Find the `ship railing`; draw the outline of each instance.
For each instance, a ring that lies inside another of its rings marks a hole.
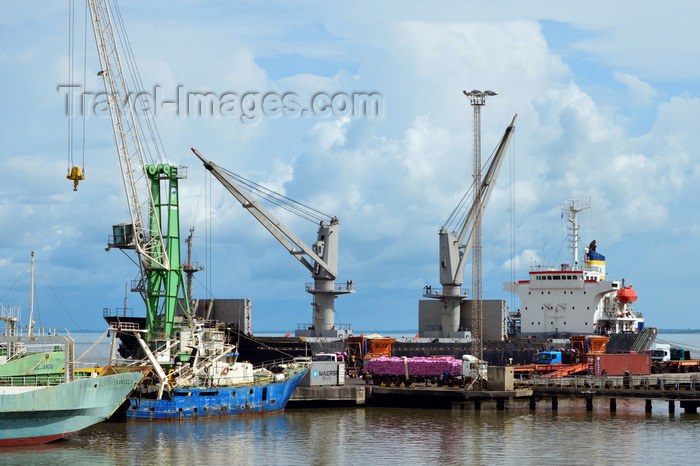
[[[10,306],[2,305],[0,308],[0,320],[9,321],[15,321],[15,322],[19,320],[21,316],[21,307],[17,306]]]
[[[64,371],[59,374],[37,374],[15,375],[0,376],[0,387],[14,386],[19,387],[48,386],[58,385],[66,382],[66,376]],[[75,368],[72,380],[96,377],[100,369],[95,366],[95,364],[91,364],[79,369]]]
[[[542,265],[541,264],[539,265],[531,265],[530,267],[530,271],[532,272],[545,271],[557,271],[554,267]]]
[[[28,344],[21,342],[12,345],[11,352],[8,359],[8,362],[29,355],[40,353],[48,353],[58,351],[64,351],[66,346],[66,342],[59,342]]]
[[[103,317],[133,317],[133,308],[103,308]]]
[[[636,375],[622,376],[593,376],[589,375],[577,376],[569,376],[557,378],[549,377],[535,377],[531,378],[520,373],[516,378],[517,384],[524,387],[566,388],[581,389],[618,389],[665,390],[693,390],[700,391],[700,375],[675,374],[671,377],[666,374]]]
[[[343,324],[335,323],[332,328],[326,328],[323,330],[332,330],[334,329],[339,330],[348,331],[352,329],[352,324]],[[314,328],[314,325],[310,323],[297,323],[297,330],[310,330]]]
[[[331,292],[351,293],[355,291],[354,286],[355,285],[354,281],[348,281],[344,284],[335,284],[331,290],[317,290],[314,283],[305,283],[305,290],[310,293],[323,292],[328,292],[333,293]]]
[[[37,375],[27,375],[5,376],[0,376],[0,386],[16,386],[20,387],[27,386],[48,386],[62,384],[65,380],[63,375],[57,375],[39,374]]]
[[[423,297],[441,297],[445,295],[445,290],[442,288],[434,288],[428,285],[429,286],[424,286],[423,291]],[[461,287],[459,287],[456,294],[452,294],[448,296],[464,297],[465,298],[469,296],[469,290]]]
[[[15,337],[20,338],[28,342],[39,341],[39,339],[44,339],[55,337],[62,339],[69,335],[67,328],[55,327],[35,327],[31,329],[27,328],[15,328],[10,333],[9,329],[4,329],[0,332],[0,336],[7,337]]]
[[[116,322],[112,322],[110,325],[110,329],[119,331],[124,330],[140,330],[139,324],[135,322],[122,322],[118,321]]]
[[[291,358],[281,358],[273,360],[265,361],[265,362],[254,365],[254,369],[269,369],[273,367],[278,366],[290,364],[294,363],[294,359],[290,357]]]

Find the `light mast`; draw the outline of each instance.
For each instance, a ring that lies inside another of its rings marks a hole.
[[[481,228],[482,224],[481,199],[482,182],[481,147],[481,107],[485,105],[486,99],[497,94],[491,90],[483,91],[474,90],[470,92],[464,91],[464,93],[469,99],[474,111],[474,134],[473,149],[474,153],[473,168],[473,187],[474,193],[472,209],[475,213],[473,230],[472,259],[472,294],[471,298],[472,324],[472,355],[479,359],[483,359],[483,317],[482,294],[482,243]]]

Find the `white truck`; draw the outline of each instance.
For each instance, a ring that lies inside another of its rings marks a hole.
[[[671,360],[671,348],[670,344],[665,344],[657,343],[651,350],[651,362],[663,362]]]

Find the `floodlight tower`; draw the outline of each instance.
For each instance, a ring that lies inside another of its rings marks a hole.
[[[480,205],[482,194],[481,129],[481,107],[485,105],[486,99],[497,94],[489,90],[484,91],[472,90],[471,92],[463,91],[473,108],[474,116],[473,130],[474,134],[473,149],[474,154],[473,171],[473,189],[474,197],[472,210],[475,214],[473,230],[472,259],[472,302],[471,308],[472,316],[471,320],[472,324],[472,355],[481,360],[483,359],[483,317],[482,294],[482,242],[481,227],[482,221]]]

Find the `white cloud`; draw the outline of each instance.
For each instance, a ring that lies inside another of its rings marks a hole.
[[[637,251],[664,235],[673,223],[678,247],[694,250],[696,212],[690,200],[697,198],[700,174],[695,141],[698,130],[700,59],[695,61],[693,7],[673,25],[670,12],[652,5],[635,7],[635,12],[602,3],[536,9],[517,1],[485,6],[478,11],[459,2],[447,2],[443,8],[418,3],[377,5],[373,15],[353,5],[324,5],[311,8],[279,5],[277,15],[250,5],[193,5],[184,2],[154,22],[151,5],[128,6],[124,19],[132,37],[146,88],[153,84],[226,92],[289,90],[306,97],[318,92],[381,92],[386,113],[380,118],[262,118],[253,125],[229,118],[183,118],[166,114],[157,122],[171,161],[190,165],[189,178],[181,183],[182,225],[196,224],[201,238],[211,238],[216,267],[210,285],[220,297],[247,295],[256,301],[256,325],[278,324],[286,329],[308,318],[308,296],[302,291],[306,275],[226,191],[205,186],[200,165],[188,151],[193,146],[220,165],[304,203],[341,217],[342,230],[340,268],[368,295],[344,297],[340,306],[354,327],[380,328],[400,315],[411,319],[399,326],[416,326],[417,285],[436,282],[437,231],[471,182],[472,110],[461,91],[489,88],[499,93],[482,110],[482,154],[489,154],[515,113],[519,114],[512,146],[487,212],[485,255],[492,264],[504,264],[485,280],[502,282],[513,269],[523,279],[540,245],[564,240],[558,204],[579,195],[592,198],[592,210],[585,218],[586,236],[595,236],[609,251],[617,247]],[[5,220],[3,259],[23,264],[27,247],[44,246],[55,261],[81,257],[70,273],[95,292],[75,299],[83,309],[100,309],[105,294],[119,298],[123,289],[119,282],[135,273],[119,256],[97,254],[112,223],[123,221],[127,213],[108,119],[87,120],[86,159],[88,177],[74,194],[65,176],[66,122],[56,84],[65,80],[65,33],[54,19],[59,7],[45,13],[1,5],[3,82],[0,132],[6,144],[0,167],[9,176],[0,186],[0,212]],[[638,306],[652,322],[654,305],[674,290],[647,290]],[[315,229],[280,211],[280,218],[308,241],[313,241]],[[630,132],[630,122],[643,110],[651,123]],[[550,32],[552,24],[577,34],[573,42]],[[372,304],[410,303],[410,309],[375,309]],[[624,85],[625,99],[605,99]],[[285,296],[263,291],[280,283]],[[211,231],[206,231],[205,209],[212,211]],[[665,256],[658,265],[672,268]],[[552,245],[546,260],[557,256]],[[91,85],[101,85],[90,71]],[[291,283],[298,280],[298,296]]]
[[[632,75],[615,71],[613,74],[616,80],[625,85],[628,89],[628,94],[631,100],[631,103],[642,106],[648,106],[654,104],[656,98],[658,93],[651,85]]]
[[[321,151],[326,151],[330,149],[334,146],[343,146],[346,141],[347,130],[345,127],[350,121],[348,117],[344,117],[333,121],[325,121],[317,123],[310,129],[309,134]]]
[[[522,270],[537,265],[547,265],[542,263],[539,254],[535,250],[529,249],[525,249],[519,254],[505,261],[501,266],[502,270],[509,272],[512,270]]]

